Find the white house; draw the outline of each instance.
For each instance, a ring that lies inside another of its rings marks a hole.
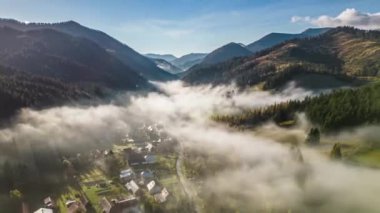
[[[169,193],[167,189],[165,188],[163,188],[160,193],[154,195],[155,200],[160,203],[162,203],[166,202],[167,198],[169,195]]]
[[[151,181],[146,185],[147,189],[150,194],[156,194],[161,192],[161,187],[157,185],[157,183],[153,180]]]
[[[33,212],[35,213],[53,213],[53,210],[51,209],[45,208],[41,208],[36,211]]]
[[[129,181],[126,185],[125,183],[126,188],[134,194],[136,194],[139,190],[140,188],[139,187],[134,180]]]

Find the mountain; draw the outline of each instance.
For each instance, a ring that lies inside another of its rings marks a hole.
[[[229,60],[230,59],[238,57],[242,57],[251,55],[254,54],[240,44],[235,43],[231,43],[227,44],[215,50],[210,53],[202,60],[201,65],[209,65],[218,63]]]
[[[175,66],[169,62],[163,59],[152,59],[159,68],[164,70],[172,74],[177,74],[183,72],[183,70]]]
[[[162,59],[168,62],[170,62],[178,58],[173,55],[169,54],[157,54],[149,53],[144,55],[147,57],[153,59]]]
[[[4,66],[12,68],[16,70],[34,75],[57,79],[65,83],[80,85],[95,85],[102,86],[114,89],[135,89],[148,86],[148,82],[131,68],[127,66],[111,54],[92,41],[81,37],[76,37],[51,29],[42,29],[22,31],[7,27],[0,27],[0,64]]]
[[[344,76],[359,77],[371,77],[380,76],[380,32],[376,31],[368,31],[360,30],[348,27],[340,27],[331,30],[318,37],[291,40],[257,53],[253,56],[235,59],[225,62],[192,70],[184,76],[184,80],[188,82],[197,84],[204,83],[211,83],[216,84],[229,83],[233,81],[243,87],[253,85],[264,81],[267,88],[274,88],[286,82],[292,77],[301,73],[320,73],[344,77]]]
[[[52,29],[58,31],[77,37],[85,38],[94,42],[99,46],[106,50],[110,54],[117,58],[127,66],[131,69],[140,74],[147,79],[152,80],[164,81],[174,79],[176,77],[168,73],[159,68],[150,60],[144,56],[141,55],[131,48],[115,39],[103,32],[85,27],[73,21],[49,24],[41,23],[31,23],[27,24],[10,19],[0,19],[0,26],[5,26],[13,28],[22,31],[31,30]]]
[[[274,46],[281,43],[292,39],[301,38],[312,37],[320,35],[326,32],[332,28],[310,28],[298,34],[277,33],[271,33],[252,43],[246,46],[247,49],[254,53]]]
[[[191,67],[197,64],[201,63],[201,61],[205,58],[207,54],[205,53],[192,53],[185,55],[170,62],[174,65],[180,68],[185,71],[189,69]]]

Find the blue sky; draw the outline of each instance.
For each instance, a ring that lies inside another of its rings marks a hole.
[[[232,41],[247,44],[252,42],[270,32],[289,32],[294,33],[302,31],[309,27],[319,26],[320,22],[313,20],[323,15],[335,17],[348,8],[352,8],[364,13],[377,14],[380,10],[380,0],[374,0],[245,0],[108,0],[0,0],[0,13],[2,18],[13,18],[21,21],[38,22],[56,22],[70,20],[74,20],[82,24],[105,32],[125,43],[141,53],[171,53],[178,56],[192,52],[208,52],[222,45]],[[299,17],[296,22],[290,20],[295,16]]]

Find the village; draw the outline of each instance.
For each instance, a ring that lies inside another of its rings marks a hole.
[[[93,150],[86,154],[78,154],[75,159],[65,159],[63,163],[65,166],[65,174],[70,183],[66,188],[65,191],[58,196],[47,196],[41,203],[40,208],[31,212],[38,213],[69,212],[67,213],[88,212],[115,213],[128,212],[132,213],[147,212],[175,211],[184,207],[191,212],[191,206],[180,182],[176,169],[176,165],[178,158],[178,153],[176,149],[177,142],[165,133],[162,126],[156,124],[152,125],[144,125],[132,133],[127,135],[117,144],[113,144],[112,149],[98,150],[100,149]],[[79,166],[82,162],[82,168]],[[28,212],[25,207],[25,212]],[[79,172],[78,167],[81,168]]]

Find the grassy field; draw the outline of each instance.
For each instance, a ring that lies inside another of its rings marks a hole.
[[[100,169],[93,169],[87,173],[80,176],[80,183],[81,189],[85,194],[91,203],[92,203],[95,210],[100,212],[99,200],[103,197],[110,199],[115,198],[127,197],[132,195],[127,192],[124,186],[118,183],[110,181],[103,173]]]
[[[68,186],[65,191],[65,192],[61,194],[57,201],[57,206],[60,212],[67,212],[67,209],[65,203],[70,200],[77,200],[79,199],[75,196],[78,195],[81,193],[80,189],[76,188],[72,186]]]
[[[79,176],[80,183],[79,186],[68,186],[63,194],[58,198],[57,205],[61,213],[62,212],[67,212],[67,207],[66,209],[65,203],[70,200],[78,200],[78,195],[83,193],[87,198],[93,207],[96,212],[101,212],[99,202],[102,197],[113,198],[117,198],[127,196],[131,196],[124,187],[123,185],[111,181],[104,175],[102,171],[97,168]]]
[[[380,168],[380,149],[374,149],[372,150],[367,150],[369,151],[359,153],[351,157],[351,160],[354,162],[364,166],[375,168]]]

